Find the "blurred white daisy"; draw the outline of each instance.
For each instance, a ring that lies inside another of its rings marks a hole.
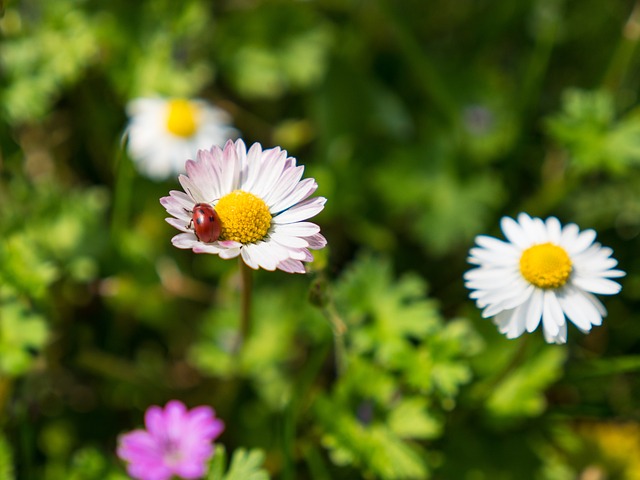
[[[327,243],[316,224],[305,221],[319,213],[327,200],[322,197],[309,198],[318,187],[313,178],[301,179],[305,167],[296,165],[296,160],[278,147],[265,150],[256,142],[248,151],[242,140],[233,141],[229,140],[222,149],[216,145],[209,150],[199,150],[196,161],[190,160],[186,162],[187,175],[180,175],[179,180],[185,192],[171,191],[170,196],[161,198],[160,202],[172,216],[166,221],[183,232],[173,237],[172,244],[178,248],[191,249],[195,252],[216,254],[225,259],[241,256],[244,262],[253,269],[280,270],[292,273],[306,273],[303,263],[314,260],[309,250],[323,248]],[[193,221],[195,204],[213,205],[218,218],[208,220],[222,223],[219,232],[207,242],[197,236],[194,229],[198,227]]]
[[[184,159],[193,157],[200,148],[208,148],[212,145],[223,145],[227,139],[237,137],[236,131],[229,125],[230,117],[226,112],[202,100],[147,98],[138,98],[127,104],[127,113],[130,118],[126,133],[128,140],[127,146],[129,155],[135,163],[140,173],[154,180],[162,180],[175,173],[184,172]]]
[[[618,262],[611,257],[613,250],[595,242],[596,232],[591,229],[580,232],[578,226],[572,223],[562,227],[557,217],[550,217],[545,221],[520,213],[516,221],[508,217],[502,217],[501,228],[508,242],[482,235],[476,238],[476,247],[471,248],[468,262],[479,267],[464,273],[465,286],[472,290],[470,296],[482,310],[482,317],[487,318],[492,317],[501,332],[509,338],[517,338],[526,331],[533,332],[541,322],[545,340],[550,343],[565,343],[567,338],[566,317],[583,333],[588,333],[593,325],[600,325],[607,311],[594,294],[613,295],[621,290],[621,285],[609,278],[623,277],[626,273],[614,268]]]

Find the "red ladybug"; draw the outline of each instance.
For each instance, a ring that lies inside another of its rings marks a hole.
[[[207,243],[215,242],[220,236],[222,227],[220,219],[217,213],[213,207],[206,203],[197,203],[193,208],[191,221],[188,228],[191,228],[192,224],[194,232],[198,240]]]

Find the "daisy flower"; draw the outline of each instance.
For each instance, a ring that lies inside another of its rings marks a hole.
[[[306,220],[318,214],[324,207],[326,198],[311,196],[318,186],[313,178],[301,179],[305,167],[296,165],[296,160],[278,147],[265,150],[256,142],[248,151],[242,140],[230,141],[222,148],[215,146],[208,150],[199,150],[196,161],[190,160],[186,162],[187,175],[180,175],[179,179],[184,191],[171,191],[170,196],[161,198],[160,202],[171,216],[165,220],[182,232],[171,239],[174,246],[200,253],[216,254],[225,259],[241,256],[245,264],[254,269],[281,270],[292,273],[306,273],[303,263],[314,260],[309,250],[324,248],[326,241],[317,225]],[[220,223],[214,235],[198,236],[194,222],[195,204],[207,204],[215,208],[215,216],[209,216],[206,221]]]
[[[140,173],[154,180],[162,180],[175,173],[183,173],[184,159],[191,157],[201,148],[207,148],[213,144],[222,145],[227,139],[236,137],[236,131],[229,126],[230,118],[226,112],[202,100],[147,98],[138,98],[127,104],[127,111],[130,121],[127,128],[128,144],[128,152]]]
[[[123,435],[119,438],[117,453],[120,458],[128,463],[127,470],[131,477],[138,480],[168,480],[176,476],[185,479],[200,479],[206,474],[207,463],[214,453],[213,440],[219,436],[225,428],[223,422],[215,417],[215,412],[211,407],[201,406],[188,410],[181,401],[173,400],[166,404],[164,409],[158,406],[150,406],[145,413],[145,430],[139,429]]]
[[[557,217],[550,217],[544,221],[521,212],[515,220],[506,216],[501,219],[501,228],[508,241],[482,235],[476,238],[477,246],[471,249],[468,262],[478,267],[464,273],[465,286],[473,291],[469,295],[482,310],[482,317],[487,318],[492,317],[500,332],[511,338],[520,337],[525,331],[533,332],[541,322],[545,340],[550,343],[565,343],[567,336],[566,318],[584,333],[588,333],[593,325],[600,325],[607,311],[594,294],[613,295],[621,291],[621,286],[610,278],[623,277],[626,273],[614,268],[618,262],[611,257],[613,250],[595,242],[596,232],[590,229],[581,232],[576,224],[572,223],[562,227]]]

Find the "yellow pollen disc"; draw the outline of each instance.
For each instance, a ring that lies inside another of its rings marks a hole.
[[[265,237],[270,229],[272,217],[268,208],[264,201],[251,193],[239,190],[235,190],[221,198],[215,207],[216,211],[219,216],[222,227],[220,240],[231,240],[245,244],[257,242]]]
[[[198,107],[187,100],[183,99],[175,99],[170,101],[168,105],[167,124],[166,124],[168,131],[177,136],[184,137],[191,137],[195,132],[197,128],[198,113]]]
[[[562,248],[556,245],[549,243],[533,245],[524,251],[520,259],[520,272],[526,280],[537,287],[544,289],[553,289],[561,287],[567,283],[572,270],[572,263],[566,251]]]

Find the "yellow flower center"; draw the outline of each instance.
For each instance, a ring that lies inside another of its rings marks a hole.
[[[170,101],[168,106],[167,123],[166,125],[169,132],[177,136],[184,137],[191,137],[195,132],[197,128],[198,118],[198,107],[188,100],[182,99],[175,99]]]
[[[566,251],[562,248],[556,245],[549,243],[533,245],[524,251],[520,259],[520,272],[526,280],[537,287],[544,289],[559,288],[566,284],[572,270],[572,263]]]
[[[246,244],[256,242],[264,238],[267,234],[271,225],[271,221],[272,217],[268,208],[264,201],[251,193],[239,190],[235,190],[221,198],[215,207],[220,219],[222,227],[220,240],[230,240]]]

